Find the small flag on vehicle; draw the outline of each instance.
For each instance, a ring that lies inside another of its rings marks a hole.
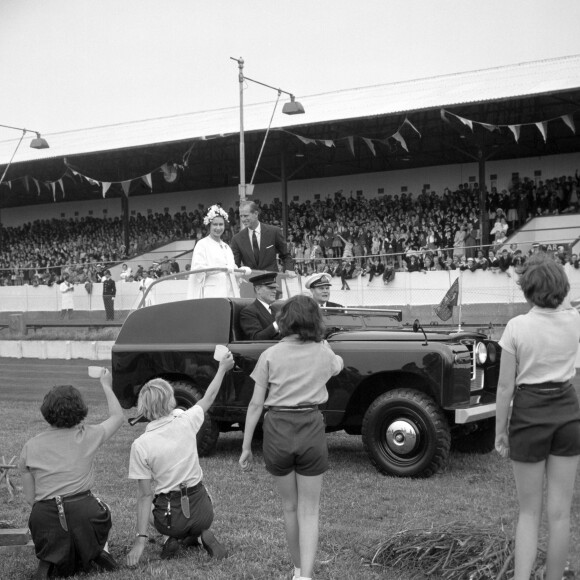
[[[453,283],[438,306],[434,309],[435,313],[441,320],[446,321],[453,315],[453,306],[457,306],[459,293],[459,277]]]

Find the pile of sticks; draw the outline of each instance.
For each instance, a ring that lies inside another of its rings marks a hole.
[[[17,465],[15,464],[16,456],[13,456],[11,460],[7,463],[4,456],[2,456],[2,461],[0,464],[0,485],[4,480],[10,497],[9,501],[12,501],[14,498],[15,486],[10,480],[9,473],[11,469],[16,469]]]
[[[454,522],[437,527],[411,529],[400,531],[371,549],[367,553],[372,565],[400,569],[423,578],[432,576],[446,580],[507,580],[513,577],[514,555],[514,541],[508,537],[504,530],[493,527],[478,528],[469,522]],[[543,577],[545,553],[539,551],[532,577],[535,580]]]

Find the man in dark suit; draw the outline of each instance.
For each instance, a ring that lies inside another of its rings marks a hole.
[[[329,301],[330,294],[331,280],[330,276],[325,273],[317,273],[306,278],[305,285],[306,289],[310,290],[314,299],[319,305],[322,308],[330,307],[333,308],[343,308],[342,305]]]
[[[106,314],[106,320],[114,320],[114,301],[116,294],[116,284],[112,279],[110,270],[106,270],[103,274],[102,282],[103,294],[103,298]]]
[[[241,202],[239,211],[240,219],[244,228],[232,238],[230,245],[233,253],[235,262],[238,267],[243,265],[255,270],[263,270],[271,272],[278,272],[276,257],[277,253],[283,267],[283,271],[294,274],[294,266],[293,261],[288,251],[287,246],[280,228],[261,223],[259,219],[259,207],[253,202]]]
[[[270,340],[279,338],[279,330],[275,318],[276,311],[272,310],[271,306],[276,299],[276,293],[277,289],[276,278],[277,274],[274,272],[270,273],[264,273],[252,277],[248,280],[253,284],[256,295],[256,300],[241,311],[240,316],[240,325],[242,329],[246,340]]]

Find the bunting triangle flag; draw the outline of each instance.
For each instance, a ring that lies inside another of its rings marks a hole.
[[[122,189],[126,197],[128,197],[131,183],[131,180],[127,180],[121,182]]]
[[[53,196],[53,201],[57,202],[56,201],[56,183],[54,182],[50,182],[50,186],[52,190]]]
[[[37,195],[40,196],[40,192],[41,190],[40,185],[37,179],[33,178],[32,179],[36,187],[37,191]]]
[[[457,118],[465,125],[469,127],[472,132],[473,130],[473,122],[470,120],[456,115]]]
[[[494,131],[498,130],[498,126],[492,124],[484,123],[479,123],[479,124],[490,132],[494,132]]]
[[[547,121],[543,121],[541,122],[535,123],[535,124],[542,135],[545,143],[547,140]]]
[[[321,140],[324,144],[326,146],[330,148],[331,147],[335,147],[335,144],[333,140]]]
[[[367,138],[362,138],[374,156],[376,156],[376,152],[374,144],[371,139]]]
[[[420,138],[421,136],[421,134],[415,126],[406,118],[405,119],[404,124],[407,124],[414,130],[416,131]]]
[[[28,176],[24,176],[24,185],[27,192],[30,192],[30,187],[29,180]]]
[[[110,187],[111,186],[111,182],[102,182],[101,184],[102,188],[102,193],[104,199],[106,195],[106,194]]]
[[[298,135],[294,134],[295,138],[296,137],[306,145],[317,142],[315,140],[311,139]]]
[[[440,112],[441,119],[445,122],[449,124],[450,122],[446,115],[446,113],[445,109],[441,109]]]
[[[149,186],[150,189],[152,189],[152,178],[150,173],[148,174],[141,177],[141,178],[145,183],[145,184]]]
[[[520,131],[520,125],[508,125],[508,127],[513,134],[515,139],[516,143],[519,141]]]
[[[404,149],[408,152],[408,148],[407,148],[405,140],[399,132],[396,132],[392,137],[399,142]]]
[[[62,178],[58,180],[58,182],[60,185],[62,191],[63,197],[64,200],[65,196],[65,192],[63,180]]]
[[[353,156],[354,157],[355,156],[354,145],[354,137],[352,136],[348,136],[347,139],[347,141],[350,152]]]
[[[568,114],[561,117],[563,121],[572,131],[575,135],[575,126],[572,115]]]

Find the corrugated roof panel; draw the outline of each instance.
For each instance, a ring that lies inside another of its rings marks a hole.
[[[272,127],[287,127],[348,119],[393,114],[425,109],[569,90],[580,88],[580,54],[566,57],[430,78],[350,89],[297,98],[305,107],[306,115],[288,116],[282,114],[280,103]],[[15,163],[25,161],[110,150],[229,134],[239,132],[239,106],[228,108],[146,120],[44,135],[51,147],[46,150],[34,150],[22,144],[14,159]],[[267,128],[274,102],[244,105],[244,127],[246,131],[261,130]],[[8,163],[19,138],[13,140],[0,142],[0,165]]]

